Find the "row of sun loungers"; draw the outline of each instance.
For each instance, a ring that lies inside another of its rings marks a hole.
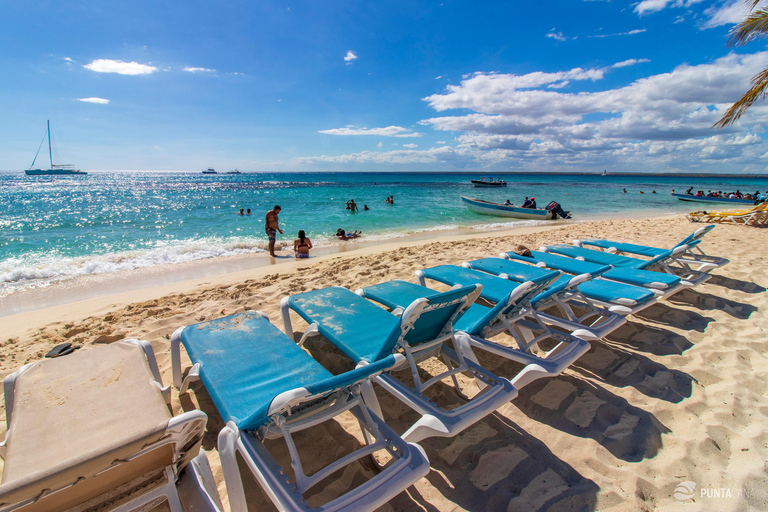
[[[722,223],[731,223],[739,225],[744,225],[759,226],[768,224],[768,203],[762,203],[752,208],[745,210],[719,211],[710,212],[706,211],[697,211],[686,214],[686,218],[691,222]]]
[[[600,240],[579,240],[574,246],[552,245],[525,256],[510,252],[500,256],[418,270],[415,283],[397,280],[353,291],[335,286],[286,297],[281,303],[283,333],[262,313],[249,311],[180,328],[170,338],[174,384],[182,395],[194,381],[201,381],[225,425],[218,434],[218,449],[231,510],[248,510],[240,468],[247,468],[279,510],[374,510],[430,472],[429,460],[418,442],[429,437],[453,437],[516,397],[519,389],[538,379],[557,375],[635,313],[672,294],[706,281],[710,271],[728,262],[705,254],[698,247],[700,238],[713,227],[707,225],[669,250]],[[5,460],[0,495],[0,511],[66,510],[76,506],[129,511],[166,500],[171,510],[222,510],[205,454],[200,449],[207,417],[196,409],[172,418],[167,407],[171,392],[163,384],[149,343],[131,340],[29,364],[4,380],[8,432],[0,451]],[[306,474],[293,435],[329,421],[348,411],[357,419],[365,444],[310,475]],[[369,457],[382,467],[372,478],[315,509],[304,499],[308,491],[353,462]],[[350,360],[350,370],[334,375],[302,348],[307,339],[320,335]],[[416,412],[417,420],[400,435],[389,427],[373,383]],[[497,376],[479,364],[475,351],[483,351],[523,364],[518,374]],[[464,404],[449,409],[431,401],[428,388],[451,385]],[[264,441],[282,437],[290,455],[290,470],[280,466]],[[419,365],[428,360],[441,361],[446,371],[425,379]],[[296,344],[291,315],[299,316],[308,326]],[[513,345],[492,339],[502,332],[514,339]],[[184,375],[182,346],[193,366]],[[475,382],[475,393],[467,389],[467,378]]]

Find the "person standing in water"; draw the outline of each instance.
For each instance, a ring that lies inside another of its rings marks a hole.
[[[276,240],[276,236],[277,232],[283,235],[283,231],[279,228],[279,222],[278,215],[282,209],[279,205],[275,205],[274,208],[266,213],[265,222],[265,228],[269,243],[269,252],[270,256],[275,257],[274,251]]]

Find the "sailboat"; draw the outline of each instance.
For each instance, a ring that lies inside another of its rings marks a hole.
[[[87,172],[75,169],[73,165],[69,164],[64,164],[54,165],[52,161],[51,136],[50,127],[50,122],[48,119],[47,124],[47,134],[49,150],[50,168],[48,169],[32,169],[39,154],[40,149],[42,146],[42,142],[29,169],[25,171],[26,175],[40,176],[43,175],[86,175]]]

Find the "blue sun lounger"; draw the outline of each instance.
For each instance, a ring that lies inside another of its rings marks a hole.
[[[542,291],[558,274],[554,274],[550,279],[535,283],[530,281],[517,285],[507,298],[490,307],[475,303],[470,306],[454,324],[456,344],[471,346],[464,353],[471,358],[472,348],[478,348],[525,365],[523,369],[510,381],[518,389],[539,378],[556,376],[590,349],[589,343],[574,335],[553,331],[539,321],[535,323],[525,319],[531,309],[529,303],[530,299]],[[399,280],[395,280],[360,289],[358,294],[381,304],[397,312],[404,311],[407,305],[423,297],[428,298],[441,293],[427,287]],[[509,332],[514,338],[519,348],[496,343],[486,339],[504,331]],[[532,353],[534,349],[543,352],[542,356]],[[551,347],[542,349],[546,339]],[[517,330],[522,324],[526,324],[525,329]],[[534,313],[532,320],[538,320]]]
[[[304,501],[303,493],[330,475],[359,459],[385,449],[393,458],[383,471],[354,489],[322,505],[316,510],[337,511],[373,510],[383,504],[429,472],[429,463],[420,446],[405,442],[364,405],[361,395],[361,386],[379,373],[400,363],[403,356],[391,355],[342,374],[334,376],[268,321],[263,313],[250,311],[180,328],[172,335],[171,348],[174,384],[184,393],[191,381],[201,380],[226,425],[218,435],[218,448],[232,512],[247,511],[247,506],[237,459],[238,452],[268,496],[280,510],[301,511],[314,510]],[[348,410],[357,418],[367,445],[342,457],[310,476],[305,475],[291,434],[330,420]],[[290,454],[295,482],[278,464],[264,444],[265,438],[284,438]],[[193,365],[183,382],[180,354],[182,343]]]
[[[530,299],[530,305],[537,318],[547,323],[572,332],[576,336],[591,341],[601,339],[627,321],[621,315],[596,306],[579,294],[578,289],[591,279],[592,275],[584,275],[577,278],[563,278],[561,273],[521,264],[506,262],[505,267],[506,272],[478,269],[471,267],[476,262],[466,262],[461,267],[450,265],[443,265],[416,271],[417,280],[421,285],[425,285],[425,279],[431,279],[451,286],[477,283],[482,285],[481,297],[491,303],[503,303],[508,295],[513,292],[517,285],[528,280],[535,282],[547,276],[548,287]],[[571,303],[587,312],[579,316],[572,308]],[[552,314],[551,307],[556,305],[561,315]],[[630,310],[622,306],[622,312]],[[475,260],[480,263],[485,260]]]
[[[320,334],[359,365],[371,364],[394,354],[401,354],[406,359],[392,370],[409,369],[414,384],[408,386],[389,373],[378,375],[374,381],[422,416],[402,436],[406,441],[415,442],[428,437],[452,437],[511,400],[517,395],[517,390],[508,380],[496,376],[476,363],[472,354],[466,354],[463,345],[454,343],[455,351],[444,343],[454,339],[453,323],[457,316],[474,302],[479,294],[479,286],[473,285],[417,299],[407,306],[399,317],[343,287],[332,287],[286,297],[281,302],[285,333],[293,335],[289,310],[294,310],[309,325],[299,342],[300,346],[307,337]],[[458,394],[464,396],[456,376],[459,372],[473,377],[481,391],[465,403],[449,411],[439,407],[425,396],[425,390],[450,376]],[[434,357],[440,357],[449,370],[422,382],[417,364]],[[370,383],[363,387],[365,402],[379,417],[383,417],[374,391]]]
[[[642,256],[652,258],[669,253],[674,258],[689,265],[699,265],[695,270],[705,272],[729,264],[729,259],[708,255],[700,248],[701,238],[716,226],[708,225],[698,229],[686,237],[669,250],[650,246],[624,243],[601,239],[590,239],[574,240],[573,244],[579,247],[587,246],[599,248],[611,253],[617,252]]]
[[[571,245],[559,244],[542,247],[541,251],[547,252],[604,265],[610,265],[614,267],[644,270],[652,270],[656,269],[678,277],[694,286],[698,285],[708,280],[711,276],[706,272],[693,269],[684,262],[676,261],[669,251],[646,260],[600,251],[588,249]]]
[[[623,316],[636,313],[648,307],[656,302],[656,296],[651,290],[627,284],[599,279],[595,279],[611,269],[608,264],[587,274],[591,279],[578,286],[578,291],[583,299]],[[501,253],[501,258],[519,262],[523,262],[541,267],[547,267],[545,262],[537,260],[539,253],[531,251],[532,257],[521,256],[513,252]],[[499,262],[494,261],[492,265],[487,266],[486,271],[494,273],[502,273]],[[554,284],[566,284],[568,279],[578,279],[586,274],[581,274],[574,277],[565,275],[560,278],[560,282]]]
[[[589,272],[594,273],[599,273],[599,279],[622,283],[646,288],[654,293],[659,298],[665,298],[687,287],[691,288],[692,284],[676,276],[667,273],[629,268],[613,267],[606,271],[604,265],[550,253],[547,247],[543,247],[541,251],[531,251],[534,264],[551,269],[561,271],[568,274],[578,275]]]

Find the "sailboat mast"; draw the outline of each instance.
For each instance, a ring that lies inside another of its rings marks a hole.
[[[51,169],[53,169],[52,158],[51,142],[50,133],[50,122],[51,121],[47,120],[48,144],[49,146],[49,156]]]

